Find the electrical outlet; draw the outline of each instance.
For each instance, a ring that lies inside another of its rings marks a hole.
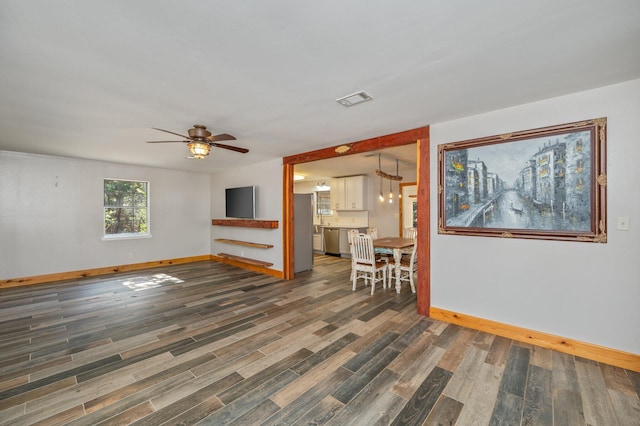
[[[618,217],[617,220],[617,229],[620,230],[629,230],[629,217]]]

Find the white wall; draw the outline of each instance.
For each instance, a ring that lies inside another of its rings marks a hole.
[[[294,182],[294,193],[299,194],[311,194],[315,193],[316,184],[318,184],[316,182],[308,181],[297,181],[299,182]]]
[[[398,181],[392,181],[392,188],[394,196],[392,204],[388,203],[389,184],[389,180],[382,179],[382,191],[385,198],[383,202],[379,201],[380,185],[380,177],[374,174],[369,176],[369,185],[368,189],[369,195],[369,223],[371,227],[377,228],[379,236],[383,237],[388,236],[398,236],[400,224],[398,197]],[[403,177],[402,183],[412,182],[416,182],[416,169],[403,169],[399,171],[399,175]],[[393,170],[394,175],[396,170]]]
[[[278,220],[280,226],[276,229],[263,229],[236,227],[211,226],[211,254],[226,253],[264,261],[273,262],[271,269],[283,271],[282,220],[282,160],[278,159],[256,164],[240,169],[229,170],[211,176],[211,218],[220,219],[225,219],[225,188],[256,185],[256,219],[265,220]],[[264,249],[214,242],[216,238],[232,239],[265,244],[273,244],[274,248]]]
[[[431,126],[431,291],[433,306],[634,353],[640,353],[640,200],[638,193],[640,146],[640,79],[625,83]],[[4,279],[212,253],[225,252],[274,262],[273,269],[282,270],[282,168],[280,159],[211,176],[127,165],[24,154],[0,152],[0,279]],[[608,243],[602,244],[437,235],[437,144],[593,118],[608,116]],[[151,180],[152,239],[102,242],[102,181],[104,177]],[[276,231],[211,226],[210,218],[224,218],[224,187],[256,185],[258,189],[257,219],[279,220],[280,226]],[[273,244],[275,248],[264,250],[212,242],[213,238],[227,238]],[[630,216],[630,231],[616,231],[617,216]],[[371,181],[368,190],[377,197],[377,184]],[[373,226],[383,227],[370,217]]]
[[[7,279],[175,258],[210,254],[208,241],[210,224],[209,202],[210,198],[210,182],[207,175],[154,168],[58,157],[0,151],[0,279]],[[103,178],[113,178],[150,181],[151,216],[150,220],[151,238],[103,241]]]
[[[323,224],[338,226],[374,227],[378,229],[378,236],[398,236],[399,231],[399,208],[397,196],[398,186],[398,181],[392,181],[392,188],[394,195],[394,203],[388,204],[389,180],[383,179],[383,193],[385,197],[385,202],[379,202],[380,178],[374,173],[368,173],[367,178],[366,190],[367,212],[333,212],[333,216],[324,216]],[[296,182],[294,186],[294,193],[314,193],[316,182]],[[398,174],[403,177],[403,183],[416,181],[416,168],[400,169]],[[314,216],[314,224],[320,224],[320,219]],[[327,182],[332,181],[328,177]]]
[[[432,306],[638,354],[640,350],[640,199],[638,188],[640,177],[638,162],[640,155],[640,79],[625,83],[439,124],[431,126],[431,281]],[[437,144],[453,142],[599,117],[608,117],[607,142],[607,170],[608,240],[607,244],[437,235]],[[617,216],[630,217],[630,231],[616,231]]]

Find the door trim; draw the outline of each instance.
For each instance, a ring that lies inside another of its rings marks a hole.
[[[417,309],[419,314],[428,316],[430,309],[430,204],[429,196],[430,180],[430,130],[429,125],[414,129],[392,134],[288,156],[283,159],[283,277],[288,280],[294,278],[293,255],[293,176],[294,165],[313,161],[379,150],[379,149],[416,143],[417,165],[418,231],[416,242],[419,248],[417,255],[419,270],[416,281],[417,301]]]

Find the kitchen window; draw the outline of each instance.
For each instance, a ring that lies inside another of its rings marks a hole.
[[[330,191],[317,191],[316,194],[316,214],[319,216],[323,216],[332,215],[333,213],[331,209],[330,200]]]

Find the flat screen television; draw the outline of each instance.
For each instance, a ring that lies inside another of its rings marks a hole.
[[[235,218],[242,218],[255,219],[255,186],[245,186],[247,187],[227,188],[225,190],[225,201],[226,217]]]

